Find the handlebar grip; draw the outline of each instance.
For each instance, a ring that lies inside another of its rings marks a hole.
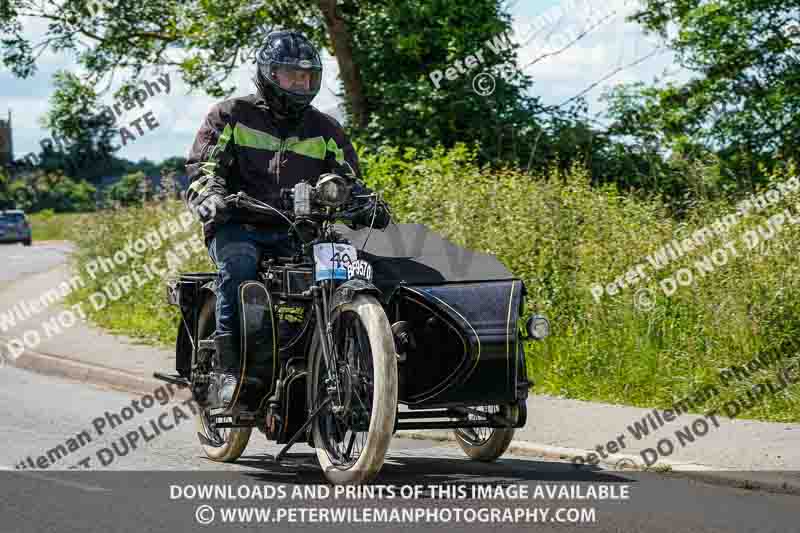
[[[231,194],[229,195],[224,197],[223,200],[226,205],[226,206],[237,207],[238,207],[239,195],[237,194]]]

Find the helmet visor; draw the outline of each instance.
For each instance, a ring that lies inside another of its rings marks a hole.
[[[273,64],[270,69],[269,76],[272,82],[285,91],[298,95],[307,96],[316,95],[320,89],[322,72],[318,69],[308,68],[303,68],[297,65],[283,64]]]

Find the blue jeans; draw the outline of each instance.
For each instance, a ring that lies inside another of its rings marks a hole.
[[[273,256],[291,256],[295,251],[285,230],[278,232],[265,232],[256,230],[241,224],[229,223],[219,227],[209,245],[209,254],[218,269],[216,311],[216,336],[232,332],[238,339],[239,331],[239,313],[238,290],[243,282],[257,279],[258,263],[263,253]]]

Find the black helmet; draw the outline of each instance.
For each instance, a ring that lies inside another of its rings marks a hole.
[[[274,31],[268,35],[257,56],[258,66],[255,81],[258,92],[271,108],[283,115],[295,118],[302,114],[319,92],[322,74],[322,66],[318,52],[311,42],[300,33],[291,31]]]

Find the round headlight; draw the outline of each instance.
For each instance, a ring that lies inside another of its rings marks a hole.
[[[542,340],[550,335],[550,323],[544,316],[538,315],[534,315],[526,322],[526,329],[529,337],[538,340]]]
[[[337,207],[346,203],[350,197],[350,187],[344,178],[335,174],[326,174],[320,177],[316,186],[316,199],[320,204],[332,207]]]

